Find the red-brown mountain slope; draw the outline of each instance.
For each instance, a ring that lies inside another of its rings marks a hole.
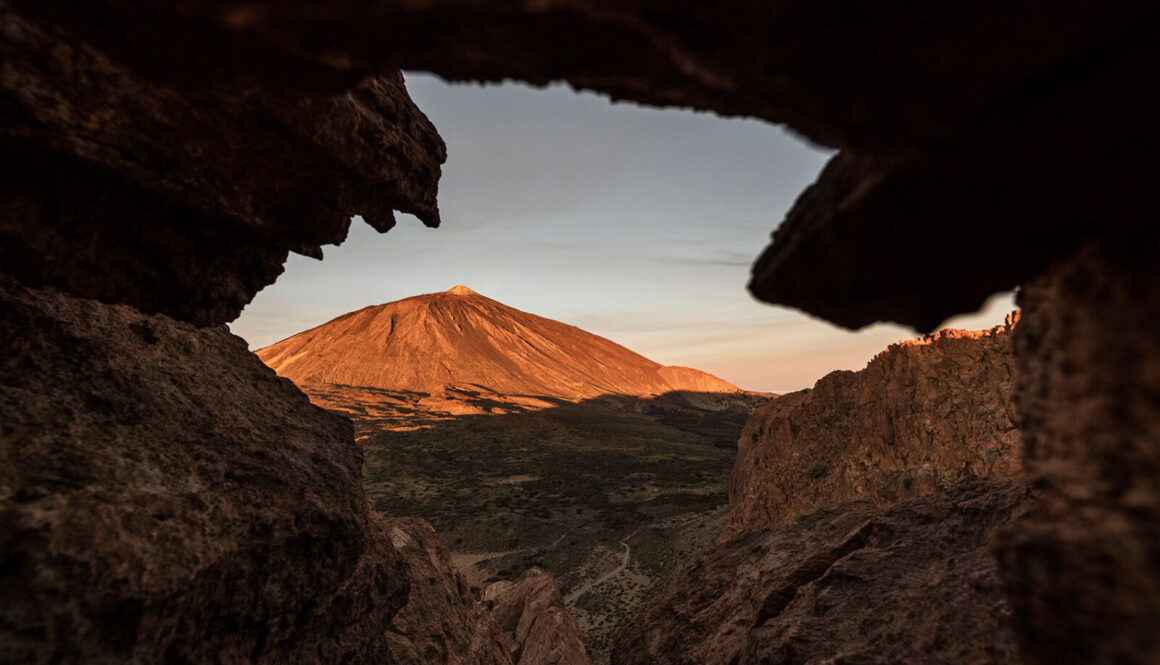
[[[663,366],[612,342],[570,325],[520,311],[458,285],[445,292],[422,295],[355,311],[258,351],[259,357],[281,375],[300,385],[326,383],[431,393],[451,385],[474,385],[504,395],[548,395],[578,400],[604,394],[649,395],[678,390],[729,393],[741,391],[735,386],[704,372],[687,368]]]

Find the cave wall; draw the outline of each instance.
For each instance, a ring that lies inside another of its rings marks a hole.
[[[927,332],[951,315],[976,309],[987,296],[1025,282],[1083,243],[1096,219],[1105,226],[1150,223],[1158,206],[1156,154],[1160,140],[1152,126],[1160,110],[1156,86],[1160,49],[1153,37],[1160,7],[1145,0],[1041,0],[986,5],[962,0],[932,4],[915,0],[798,0],[773,4],[740,0],[704,5],[646,0],[412,0],[390,4],[361,0],[293,3],[194,0],[175,6],[163,0],[95,0],[80,7],[66,0],[5,0],[21,13],[81,38],[154,85],[218,99],[235,95],[315,100],[341,94],[362,80],[404,67],[432,71],[453,80],[495,81],[517,79],[540,85],[557,80],[622,99],[661,106],[691,107],[787,124],[810,139],[841,151],[789,214],[754,269],[750,290],[761,300],[798,307],[849,328],[891,319]],[[327,201],[349,216],[362,202],[331,194]],[[301,231],[315,226],[292,211],[288,217]],[[326,149],[337,141],[332,131],[318,141]],[[430,160],[418,150],[410,155],[414,165]],[[316,180],[328,170],[306,173]]]
[[[382,232],[394,225],[394,210],[411,213],[433,227],[439,224],[436,194],[445,148],[435,129],[407,96],[400,72],[388,71],[322,97],[289,96],[236,82],[211,89],[185,90],[150,80],[65,29],[0,3],[3,65],[0,87],[0,166],[7,174],[0,188],[0,270],[28,284],[54,286],[74,294],[210,326],[234,320],[257,291],[276,280],[289,251],[322,258],[321,245],[341,243],[354,214]],[[117,41],[126,37],[104,22],[93,22],[112,30]],[[186,53],[184,61],[197,61],[195,53]]]
[[[793,306],[851,328],[887,319],[929,330],[951,314],[973,309],[993,292],[1023,284],[1026,313],[1017,351],[1027,473],[1046,490],[1036,515],[1012,530],[998,551],[1027,659],[1050,663],[1059,654],[1153,663],[1160,626],[1156,475],[1157,442],[1155,280],[1160,98],[1159,7],[1148,1],[1038,0],[1016,3],[820,0],[767,3],[739,0],[709,5],[641,0],[517,0],[291,3],[245,1],[4,0],[0,5],[0,162],[10,176],[0,188],[0,270],[22,282],[208,326],[232,319],[257,290],[275,278],[288,251],[318,256],[323,244],[341,241],[353,213],[385,231],[399,209],[436,225],[435,188],[444,151],[436,132],[406,96],[397,69],[412,66],[456,79],[491,81],[512,77],[540,85],[555,80],[648,104],[691,107],[781,122],[840,152],[797,203],[754,268],[750,290],[762,300]],[[22,475],[79,473],[62,438],[47,456],[28,456]],[[59,439],[77,425],[48,409],[27,414],[27,427]],[[30,446],[6,423],[3,443],[10,452]],[[46,352],[72,364],[75,350],[61,343]],[[136,523],[118,536],[128,548],[146,526]],[[20,414],[34,390],[4,408]],[[12,329],[10,349],[35,329]],[[107,611],[84,604],[76,621]],[[113,368],[129,356],[92,358]],[[107,479],[114,494],[126,481]]]
[[[0,663],[328,663],[514,665],[513,648],[499,617],[477,601],[431,526],[415,518],[386,518],[374,511],[361,482],[362,451],[349,420],[314,406],[289,380],[279,377],[223,327],[203,328],[126,307],[73,297],[50,288],[32,289],[0,274],[0,411],[0,599]],[[575,665],[587,665],[576,624],[562,607],[528,603],[519,619],[539,631],[518,636],[524,665],[547,665],[564,648]],[[556,589],[549,575],[540,572],[540,583]]]
[[[1016,332],[1019,383],[1016,399],[1024,415],[1025,461],[1030,477],[1044,494],[1035,511],[1003,533],[996,547],[1026,653],[1038,662],[1144,663],[1160,661],[1160,336],[1160,276],[1156,269],[1160,238],[1154,228],[1128,233],[1111,233],[1063,260],[1021,290],[1020,299],[1028,326]]]
[[[406,559],[392,546],[382,517],[374,513],[361,485],[362,454],[348,420],[314,407],[303,394],[248,352],[244,341],[221,328],[203,329],[124,306],[110,306],[47,289],[30,289],[0,275],[0,433],[0,661],[10,663],[389,662],[386,628],[406,601],[409,587]]]

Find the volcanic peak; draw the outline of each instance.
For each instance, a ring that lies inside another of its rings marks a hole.
[[[524,312],[482,296],[460,284],[445,292],[417,296],[353,312],[258,351],[258,355],[281,375],[299,384],[335,384],[431,394],[455,385],[471,385],[503,395],[537,395],[579,400],[604,394],[653,395],[673,391],[740,393],[737,387],[711,375],[690,368],[665,367],[611,341],[566,324]]]
[[[473,296],[481,295],[462,284],[458,284],[443,292],[450,295]]]

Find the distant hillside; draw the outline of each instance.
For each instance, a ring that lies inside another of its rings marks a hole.
[[[334,384],[426,393],[433,393],[450,386],[475,386],[500,395],[546,395],[577,400],[607,394],[644,396],[676,391],[724,393],[742,392],[736,386],[704,372],[688,368],[663,366],[610,341],[575,327],[509,307],[460,285],[441,293],[422,295],[355,311],[258,351],[259,357],[281,375],[300,385]]]
[[[743,532],[781,526],[822,507],[859,497],[884,505],[918,496],[963,480],[980,477],[1021,477],[1019,418],[1012,397],[1015,375],[1010,332],[1019,319],[1016,312],[1005,324],[986,331],[945,330],[928,337],[892,345],[858,372],[838,371],[824,377],[811,389],[784,395],[756,409],[744,428],[730,485],[733,530]]]

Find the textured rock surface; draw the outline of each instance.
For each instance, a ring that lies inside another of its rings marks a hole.
[[[1005,531],[998,553],[1025,651],[1035,662],[1160,663],[1160,338],[1160,275],[1156,270],[1160,241],[1154,231],[1113,237],[1089,247],[1024,288],[1020,299],[1026,315],[1015,334],[1019,366],[1018,406],[1024,415],[1027,474],[1044,495],[1035,512]]]
[[[987,331],[944,330],[933,336],[890,346],[859,372],[839,371],[822,378],[812,389],[784,395],[758,408],[750,417],[740,439],[738,456],[730,480],[731,530],[737,532],[780,526],[828,504],[859,498],[882,505],[923,494],[950,483],[974,477],[1021,476],[1021,439],[1012,395],[1015,377],[1011,340],[1015,317],[1009,317],[1007,324]]]
[[[526,571],[514,582],[502,582],[489,586],[484,600],[492,605],[492,614],[502,631],[515,665],[557,664],[562,665],[587,665],[588,661],[576,622],[565,608],[562,596],[552,576],[543,570],[534,568]]]
[[[360,0],[292,5],[265,0],[191,0],[176,7],[161,0],[144,0],[131,7],[104,0],[78,8],[65,0],[17,0],[21,10],[49,16],[159,80],[206,86],[239,78],[286,90],[310,92],[344,86],[363,75],[402,65],[434,71],[451,78],[496,81],[511,77],[542,84],[557,78],[621,98],[668,106],[689,106],[760,117],[798,127],[815,140],[835,146],[864,149],[919,144],[923,139],[955,133],[989,101],[1084,49],[1090,49],[1134,27],[1132,20],[1151,15],[1149,3],[1127,0],[1101,5],[1073,0],[991,7],[985,12],[962,0],[933,7],[915,2],[798,1],[775,6],[734,0],[725,6],[663,3],[656,0],[453,1],[421,0],[386,4]],[[188,49],[205,51],[201,62],[189,63]],[[225,72],[204,65],[228,61],[234,68]],[[158,25],[171,30],[168,42],[156,34]],[[1044,8],[1056,10],[1050,23],[1043,21]],[[125,34],[106,30],[114,21]],[[954,53],[957,59],[929,57]]]
[[[1160,150],[1160,134],[1154,130],[1160,97],[1146,90],[1160,70],[1160,48],[1152,37],[1160,9],[1146,0],[1040,0],[979,6],[972,2],[814,0],[769,4],[742,0],[713,5],[663,3],[656,0],[507,0],[295,3],[218,0],[71,3],[64,0],[17,0],[20,12],[64,25],[156,85],[216,92],[238,85],[293,97],[340,93],[362,77],[406,67],[433,71],[450,78],[495,81],[513,77],[541,85],[557,78],[619,98],[666,106],[688,106],[786,123],[816,141],[844,150],[792,212],[755,270],[751,290],[760,298],[805,309],[848,327],[888,318],[929,330],[951,314],[976,308],[986,296],[1025,281],[1092,233],[1092,218],[1114,225],[1152,219],[1158,207],[1154,154]]]
[[[385,637],[390,647],[391,657],[387,662],[405,665],[449,664],[476,665],[513,665],[506,643],[491,614],[475,599],[462,577],[453,566],[450,553],[441,543],[432,527],[422,520],[410,518],[387,519],[387,529],[391,541],[406,560],[410,589],[406,604],[394,619]],[[534,661],[538,665],[552,661]]]
[[[0,277],[0,460],[0,662],[254,662],[258,663],[389,662],[388,625],[408,596],[407,568],[388,537],[384,520],[372,511],[360,482],[361,450],[353,443],[350,423],[316,408],[288,381],[277,377],[246,349],[245,342],[221,328],[203,330],[168,319],[46,291],[28,290]]]
[[[262,285],[274,279],[286,250],[317,254],[318,245],[342,238],[349,213],[364,212],[382,229],[391,207],[430,215],[438,142],[397,89],[373,103],[352,104],[346,91],[367,76],[407,65],[458,78],[564,80],[624,98],[781,120],[841,153],[796,206],[756,268],[751,290],[766,300],[797,306],[849,327],[886,317],[928,329],[949,314],[972,308],[991,292],[1023,282],[1029,286],[1028,341],[1020,352],[1030,373],[1021,406],[1035,477],[1049,486],[1043,514],[1011,537],[1004,555],[1028,656],[1089,654],[1151,664],[1160,623],[1155,607],[1157,497],[1150,487],[1157,451],[1154,241],[1109,251],[1088,248],[1070,269],[1059,263],[1100,232],[1154,223],[1160,208],[1157,166],[1160,44],[1154,37],[1160,8],[1147,0],[1037,0],[1015,3],[815,0],[702,4],[599,0],[278,3],[258,0],[10,1],[0,5],[0,161],[10,175],[0,187],[0,269],[28,281],[205,323],[227,320]],[[73,426],[45,416],[28,424],[53,437]],[[69,474],[67,461],[48,456],[38,474]],[[364,169],[370,159],[402,162],[385,174]],[[125,530],[125,548],[142,532]],[[114,367],[132,355],[102,361]]]
[[[151,81],[63,29],[30,19],[0,2],[0,53],[4,54],[0,88],[0,164],[9,175],[0,188],[0,269],[31,285],[51,285],[85,297],[123,303],[205,325],[233,320],[257,290],[274,281],[289,250],[321,257],[321,244],[342,242],[353,214],[361,214],[373,227],[384,231],[394,224],[394,209],[415,214],[430,226],[439,224],[435,195],[445,148],[433,127],[407,96],[400,74],[390,72],[329,96],[306,99],[287,97],[238,84],[192,93]],[[108,21],[96,21],[88,27],[110,29]],[[162,39],[175,39],[151,25]]]
[[[258,351],[258,356],[281,375],[301,385],[332,384],[432,393],[457,385],[498,395],[544,395],[567,399],[580,399],[607,394],[650,395],[682,390],[740,394],[739,388],[704,372],[683,367],[665,367],[610,341],[569,325],[517,310],[458,285],[446,292],[417,296],[352,312]]]
[[[645,612],[619,634],[612,661],[616,665],[659,663],[699,665],[877,663],[1018,664],[1018,651],[994,559],[987,549],[988,532],[1024,511],[1027,491],[1021,484],[1009,481],[975,481],[883,509],[866,502],[852,502],[824,509],[781,529],[748,533],[708,551]]]

